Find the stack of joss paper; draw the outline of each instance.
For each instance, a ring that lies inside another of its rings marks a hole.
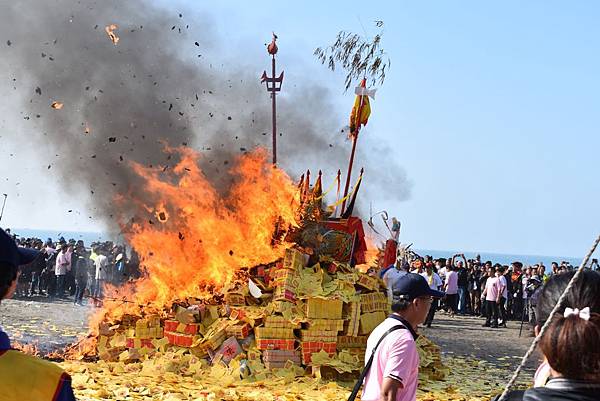
[[[381,280],[358,271],[347,264],[321,258],[308,267],[309,257],[299,249],[289,248],[282,259],[268,266],[259,266],[247,270],[246,275],[224,288],[221,304],[212,304],[195,300],[178,301],[170,310],[145,316],[125,315],[120,322],[101,325],[97,345],[98,356],[105,361],[138,361],[152,358],[153,354],[171,350],[190,354],[211,364],[222,363],[226,364],[235,359],[246,358],[256,370],[296,369],[330,367],[340,373],[357,372],[362,368],[368,335],[389,313],[390,307]],[[423,366],[431,379],[441,379],[445,373],[437,347],[425,340],[421,340]]]

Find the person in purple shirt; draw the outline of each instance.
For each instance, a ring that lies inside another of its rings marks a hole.
[[[46,401],[75,401],[70,376],[56,364],[13,350],[8,335],[0,329],[0,399],[4,401],[23,401],[27,400]],[[15,242],[4,230],[0,229],[0,301],[12,297],[15,291],[19,274],[19,266],[31,263],[38,257],[39,252],[30,248],[19,248]]]

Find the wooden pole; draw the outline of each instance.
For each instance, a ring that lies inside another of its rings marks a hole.
[[[277,165],[277,149],[276,138],[277,134],[276,125],[276,91],[274,90],[272,92],[272,125],[273,131],[272,135],[273,135],[272,139],[273,165]],[[275,79],[275,56],[273,53],[272,58],[272,78]],[[273,90],[275,87],[275,80],[273,83]]]
[[[364,99],[361,95],[359,107],[356,117],[356,123],[355,121],[356,131],[354,136],[353,134],[353,144],[350,156],[349,164],[343,198],[345,198],[348,194],[353,164],[358,136],[360,131],[361,123],[361,118],[363,106],[363,101]],[[345,211],[346,199],[343,200],[341,211],[341,215],[343,215]]]
[[[353,143],[347,173],[347,177],[344,191],[343,198],[346,198],[348,194],[351,177],[351,173],[352,171],[354,158],[359,130],[357,127],[356,135],[353,138]],[[346,199],[344,199],[342,204],[341,211],[341,216],[344,213],[346,204]]]

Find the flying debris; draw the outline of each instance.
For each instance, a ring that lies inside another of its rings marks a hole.
[[[114,32],[117,28],[118,30],[118,26],[114,24],[112,24],[105,27],[105,30],[109,38],[110,38],[114,45],[117,45],[120,39]]]

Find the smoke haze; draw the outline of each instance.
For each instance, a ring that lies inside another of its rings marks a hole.
[[[135,191],[141,184],[128,166],[129,161],[166,168],[174,163],[163,151],[164,144],[192,146],[203,152],[202,166],[204,173],[220,188],[226,189],[229,178],[226,172],[236,156],[257,146],[271,147],[271,116],[270,101],[264,87],[257,82],[261,72],[248,68],[242,60],[239,65],[225,65],[220,54],[225,45],[217,36],[210,15],[191,21],[177,11],[171,13],[140,0],[117,1],[22,0],[3,5],[0,17],[0,54],[3,79],[16,89],[2,98],[14,104],[14,122],[26,125],[37,133],[31,138],[23,138],[4,131],[2,141],[18,142],[39,149],[39,154],[58,175],[65,191],[74,194],[86,192],[91,195],[93,214],[110,224],[112,216],[118,215],[114,201],[115,195]],[[278,98],[278,145],[280,165],[295,178],[306,168],[321,169],[326,173],[324,185],[328,186],[338,169],[345,171],[349,149],[339,128],[345,124],[346,116],[337,112],[332,103],[332,95],[328,89],[307,78],[302,83],[303,90],[294,90],[285,81],[283,95]],[[389,149],[368,149],[357,155],[355,179],[360,166],[365,165],[365,182],[361,190],[399,200],[407,199],[410,187],[403,169],[396,165]],[[113,44],[105,31],[105,25],[117,24],[118,45]],[[52,109],[52,102],[64,103],[62,109]],[[381,153],[387,153],[383,168]]]

